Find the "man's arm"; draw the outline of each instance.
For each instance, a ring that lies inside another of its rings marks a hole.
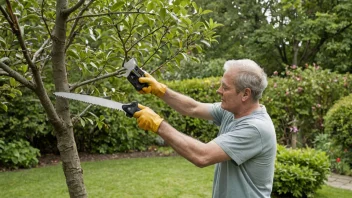
[[[211,108],[211,104],[209,103],[202,103],[195,100],[189,97],[174,91],[169,88],[168,87],[164,95],[160,97],[160,98],[165,102],[171,107],[183,115],[209,120],[213,120],[213,118],[210,112]]]
[[[184,115],[210,120],[214,120],[210,112],[211,104],[205,103],[201,103],[189,97],[176,92],[172,90],[165,85],[157,81],[154,77],[147,73],[145,73],[145,77],[140,77],[139,82],[148,84],[148,87],[145,87],[139,92],[143,94],[150,93],[155,95],[163,100],[171,107],[180,113]]]
[[[232,159],[223,151],[221,147],[217,145],[214,141],[205,144],[178,131],[166,122],[162,121],[157,132],[159,136],[161,136],[164,140],[166,142],[179,154],[194,164],[199,167],[205,167],[217,163],[230,160]]]
[[[206,144],[201,142],[178,131],[170,125],[162,118],[151,109],[142,105],[138,104],[138,106],[141,110],[134,113],[133,117],[137,118],[138,125],[141,129],[152,131],[156,133],[160,136],[179,154],[191,162],[199,167],[203,167],[217,163],[225,161],[230,160],[230,158],[222,149],[222,148],[212,141]]]

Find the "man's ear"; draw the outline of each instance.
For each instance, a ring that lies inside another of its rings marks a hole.
[[[245,88],[243,92],[242,100],[243,102],[247,100],[251,97],[251,89],[249,88]]]

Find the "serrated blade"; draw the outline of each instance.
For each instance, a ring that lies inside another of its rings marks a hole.
[[[121,103],[106,99],[93,96],[79,94],[64,92],[55,92],[54,95],[65,98],[72,99],[88,103],[92,104],[106,107],[123,111],[122,105],[126,105]]]

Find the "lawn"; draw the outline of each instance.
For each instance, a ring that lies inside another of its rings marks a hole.
[[[180,157],[160,157],[158,158],[140,158],[87,162],[81,163],[84,170],[84,178],[89,197],[99,198],[116,197],[121,197],[126,198],[130,197],[163,198],[173,198],[177,197],[188,198],[211,197],[211,193],[213,176],[213,166],[201,169],[196,167],[187,161]],[[0,173],[0,190],[2,198],[15,198],[19,197],[34,198],[56,198],[69,197],[61,165],[40,168]],[[352,197],[352,191],[343,190],[324,186],[323,190],[319,190],[316,197],[321,198],[345,198]]]

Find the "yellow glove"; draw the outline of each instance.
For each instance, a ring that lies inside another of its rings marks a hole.
[[[149,74],[145,72],[145,77],[141,77],[139,78],[139,82],[144,83],[146,83],[150,86],[146,87],[145,87],[141,90],[138,92],[144,94],[151,93],[159,97],[163,96],[165,94],[167,87],[167,86],[163,84],[158,82],[154,77]]]
[[[142,105],[138,104],[138,106],[141,110],[134,113],[133,117],[137,118],[138,126],[143,129],[152,131],[156,133],[161,123],[164,119],[162,118],[151,109]]]

